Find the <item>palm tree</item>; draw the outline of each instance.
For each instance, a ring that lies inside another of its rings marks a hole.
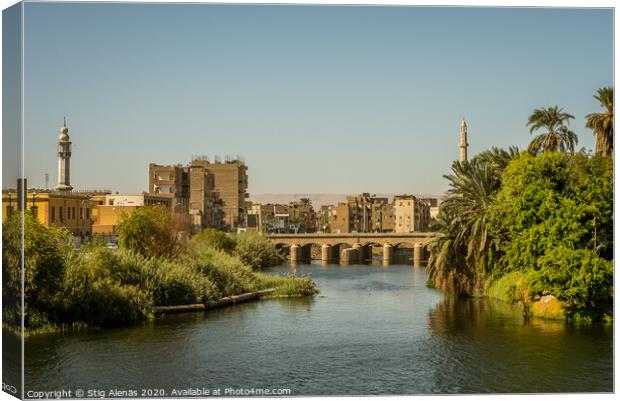
[[[562,108],[557,106],[535,109],[532,115],[529,117],[527,125],[530,126],[530,134],[542,128],[547,131],[536,136],[529,145],[528,151],[533,154],[537,154],[542,151],[546,152],[551,151],[568,151],[572,154],[578,141],[576,134],[568,129],[570,119],[574,119],[574,116],[564,112]]]
[[[592,129],[596,137],[596,145],[595,154],[603,156],[611,156],[613,151],[613,138],[614,130],[613,126],[614,122],[613,109],[613,87],[605,87],[597,90],[597,95],[592,96],[600,102],[601,106],[605,111],[601,113],[591,113],[586,116],[586,127]]]
[[[487,232],[487,212],[491,202],[491,198],[501,187],[501,172],[510,159],[517,154],[516,148],[506,151],[495,149],[475,157],[469,162],[455,162],[452,166],[453,174],[443,176],[451,182],[447,200],[442,203],[440,212],[432,229],[440,233],[428,241],[427,245],[431,253],[427,268],[430,277],[439,288],[450,289],[461,294],[473,295],[489,267],[492,263],[499,247],[497,242]]]

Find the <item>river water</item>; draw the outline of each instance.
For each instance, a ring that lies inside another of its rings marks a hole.
[[[172,396],[172,389],[228,389],[290,389],[292,395],[347,394],[514,393],[545,392],[613,392],[613,350],[611,325],[576,327],[559,322],[532,321],[524,323],[520,308],[488,300],[455,300],[425,286],[427,278],[423,269],[404,265],[386,267],[367,265],[346,266],[312,264],[295,267],[283,266],[272,269],[273,274],[295,271],[299,274],[311,273],[322,293],[314,299],[301,298],[265,300],[207,312],[174,315],[126,328],[105,330],[83,334],[47,334],[28,337],[26,341],[26,390],[74,389],[93,390],[123,390],[164,389],[162,395]]]

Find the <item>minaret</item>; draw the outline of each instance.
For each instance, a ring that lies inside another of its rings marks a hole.
[[[467,161],[467,150],[468,146],[467,137],[467,125],[463,116],[460,126],[460,161],[462,162]]]
[[[63,127],[61,127],[58,145],[58,185],[56,189],[60,191],[68,192],[72,190],[70,183],[70,166],[71,148],[71,144],[68,133],[68,129],[65,117]]]

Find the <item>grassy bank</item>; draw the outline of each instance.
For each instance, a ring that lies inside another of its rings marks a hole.
[[[104,242],[96,239],[84,244],[79,250],[72,247],[70,237],[66,231],[43,227],[28,211],[25,216],[25,312],[26,330],[31,333],[53,330],[79,330],[84,328],[120,326],[154,317],[155,307],[213,302],[222,298],[274,288],[277,296],[312,296],[318,292],[314,281],[308,276],[282,275],[268,275],[259,271],[264,267],[282,262],[275,249],[266,239],[254,234],[234,236],[211,232],[191,240],[184,240],[174,233],[171,220],[162,207],[145,207],[124,219],[120,227],[120,249],[109,249]],[[20,329],[19,288],[20,215],[15,214],[5,221],[3,238],[4,322],[6,326]],[[211,239],[215,236],[233,241],[224,246]]]

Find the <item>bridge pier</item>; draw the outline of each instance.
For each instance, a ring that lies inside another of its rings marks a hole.
[[[290,261],[293,262],[297,262],[301,260],[301,251],[302,251],[301,247],[297,244],[293,244],[290,248]]]
[[[356,263],[362,263],[364,259],[363,254],[363,246],[359,243],[355,243],[353,246],[353,250],[354,248],[357,252],[356,253]]]
[[[413,261],[414,267],[421,267],[422,265],[423,258],[424,254],[424,248],[421,244],[417,243],[414,245],[413,254]]]
[[[333,259],[332,252],[333,254],[332,246],[325,244],[324,243],[321,247],[321,261],[328,262],[332,261]]]
[[[386,266],[390,265],[392,261],[393,257],[393,248],[389,243],[388,245],[387,243],[383,245],[383,265]]]
[[[347,248],[342,250],[340,258],[340,262],[344,264],[352,264],[357,262],[359,258],[359,253],[358,249],[354,248]]]

